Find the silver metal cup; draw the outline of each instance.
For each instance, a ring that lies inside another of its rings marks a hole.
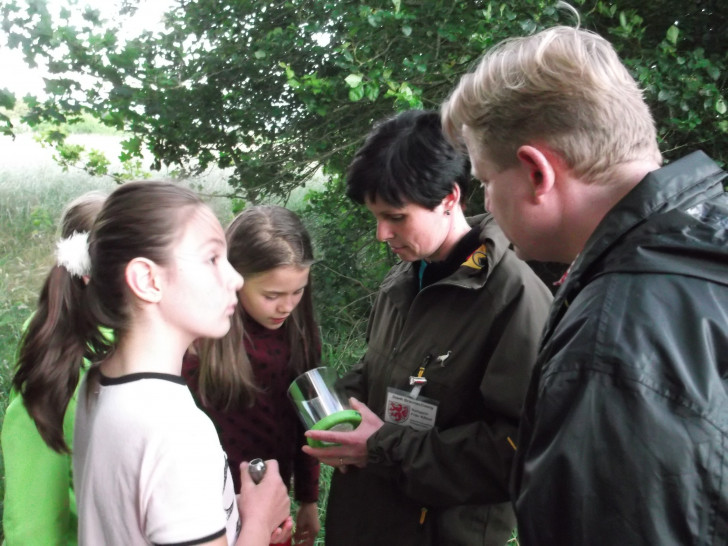
[[[296,378],[289,387],[288,394],[296,407],[299,415],[305,427],[309,429],[324,418],[342,411],[351,409],[345,394],[336,388],[336,383],[338,376],[333,368],[319,367],[308,371]]]

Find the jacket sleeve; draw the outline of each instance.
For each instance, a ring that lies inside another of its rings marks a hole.
[[[519,534],[524,544],[542,545],[559,544],[714,544],[724,542],[728,525],[728,464],[725,451],[727,438],[725,376],[721,380],[720,346],[728,346],[725,312],[717,292],[700,294],[698,283],[672,294],[669,286],[651,281],[652,286],[616,293],[602,285],[593,287],[591,296],[580,295],[579,313],[565,318],[548,346],[551,357],[540,367],[542,375],[529,394],[515,504],[519,522]],[[663,301],[674,302],[669,312],[681,320],[665,320]],[[602,305],[600,293],[608,292],[607,301]]]
[[[366,372],[362,360],[360,360],[338,381],[337,386],[341,388],[345,392],[347,397],[354,397],[365,404],[368,398],[366,384]]]
[[[71,500],[71,455],[57,453],[46,445],[25,408],[21,396],[16,396],[7,408],[2,430],[2,449],[5,471],[5,490],[3,524],[7,546],[21,545],[25,546],[74,543],[76,534],[76,519]]]
[[[539,339],[547,315],[551,297],[546,288],[533,277],[535,285],[529,282],[509,300],[491,324],[496,325],[483,333],[495,347],[482,367],[484,371],[480,384],[480,404],[484,409],[480,419],[450,427],[437,426],[427,431],[416,431],[410,428],[387,423],[368,440],[370,463],[367,468],[395,480],[401,490],[413,500],[429,506],[446,506],[503,502],[508,500],[508,480],[514,454],[516,433],[530,375],[536,357]]]

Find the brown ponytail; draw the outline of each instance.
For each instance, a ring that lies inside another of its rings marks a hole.
[[[77,386],[84,355],[88,350],[85,340],[88,336],[88,323],[83,310],[85,280],[68,272],[64,267],[55,265],[48,274],[39,296],[36,311],[29,322],[20,342],[16,372],[12,382],[14,388],[21,395],[30,416],[34,421],[43,440],[53,449],[59,452],[69,452],[69,447],[63,438],[63,419],[70,400]],[[66,238],[77,232],[89,232],[106,196],[98,192],[89,192],[71,202],[64,210],[61,221],[61,237]]]

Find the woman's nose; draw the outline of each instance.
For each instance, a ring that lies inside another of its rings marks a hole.
[[[389,226],[387,222],[379,220],[377,223],[376,235],[377,239],[381,242],[387,241],[387,240],[392,238],[392,231]]]

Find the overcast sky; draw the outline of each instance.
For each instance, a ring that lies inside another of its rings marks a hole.
[[[28,93],[41,93],[44,87],[43,78],[45,71],[40,67],[32,70],[28,67],[19,51],[7,49],[5,32],[0,31],[0,88],[8,89],[16,94],[16,98],[20,98]],[[165,9],[174,0],[139,0],[139,9],[135,15],[125,27],[131,36],[140,31],[158,24]],[[101,11],[104,18],[111,18],[118,9],[118,2],[111,0],[78,0],[78,5],[71,10],[76,11],[83,11],[79,6],[90,6]],[[50,9],[57,8],[65,2],[62,0],[47,0]]]

